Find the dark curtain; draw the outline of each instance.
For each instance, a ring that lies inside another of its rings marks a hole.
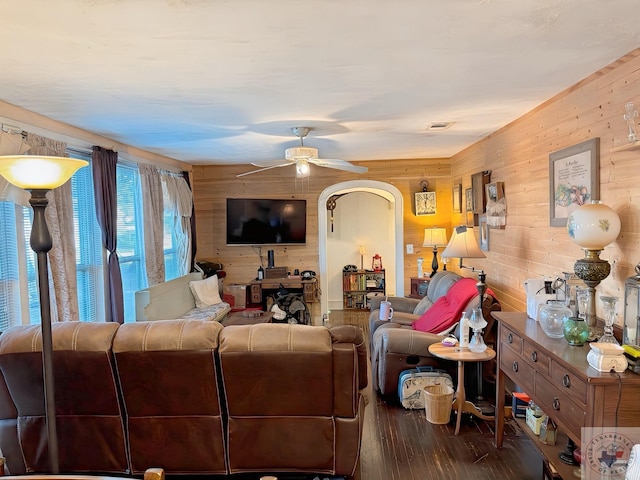
[[[194,270],[195,260],[197,251],[196,232],[195,202],[193,200],[192,212],[190,220],[191,228],[191,260],[190,264],[192,273]],[[182,175],[190,189],[193,191],[190,182],[189,177],[189,173],[186,171],[182,171]]]
[[[119,260],[116,252],[117,242],[117,184],[116,177],[117,153],[94,145],[92,153],[92,168],[94,184],[94,191],[97,214],[97,219],[102,231],[102,239],[104,247],[108,250],[108,269],[107,274],[109,287],[108,292],[106,320],[124,323],[124,310],[122,281]]]

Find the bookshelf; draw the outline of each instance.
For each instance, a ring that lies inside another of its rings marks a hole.
[[[369,309],[369,299],[368,294],[375,293],[385,295],[385,270],[375,271],[364,270],[353,272],[343,272],[343,309]]]

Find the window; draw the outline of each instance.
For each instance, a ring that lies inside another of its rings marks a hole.
[[[0,332],[13,325],[40,323],[40,313],[36,256],[29,244],[32,221],[32,209],[7,201],[0,200],[0,285]],[[105,277],[104,267],[106,252],[102,245],[102,234],[96,218],[96,213],[92,169],[88,167],[77,170],[71,180],[76,258],[79,319],[83,321],[105,321]],[[119,163],[116,168],[117,182],[117,250],[121,268],[123,288],[125,322],[135,321],[135,292],[146,287],[147,283],[144,255],[141,190],[139,173],[136,165]],[[167,280],[180,276],[180,231],[175,228],[173,212],[165,210],[163,247]],[[91,161],[90,154],[69,150],[70,156]],[[51,298],[53,304],[55,296],[52,291]]]
[[[117,252],[119,259],[122,277],[124,304],[124,314],[125,322],[135,321],[135,292],[147,287],[147,281],[144,260],[144,256],[141,190],[139,173],[137,167],[118,163],[117,168]]]
[[[165,209],[163,218],[164,224],[163,244],[165,265],[165,280],[170,280],[180,276],[180,260],[177,245],[175,222],[180,220],[173,216],[175,215],[173,211]]]
[[[22,210],[27,210],[23,207],[17,206],[13,202],[1,201],[0,206],[0,244],[0,331],[3,331],[10,326],[22,323],[21,290],[25,287],[21,285],[21,279],[26,277],[20,274],[21,267],[25,267],[24,249],[25,249],[24,230],[19,228],[22,224],[21,220]],[[19,261],[19,244],[22,248],[22,261]]]
[[[79,319],[83,321],[105,321],[104,253],[101,230],[97,221],[92,172],[90,166],[78,170],[72,178],[72,191],[77,277],[77,290],[79,313]],[[91,161],[90,156],[72,153],[73,158],[80,158]]]

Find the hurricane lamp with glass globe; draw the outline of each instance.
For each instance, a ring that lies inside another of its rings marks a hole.
[[[621,228],[620,219],[617,213],[610,207],[598,201],[594,200],[575,209],[569,216],[567,220],[567,231],[570,238],[584,250],[585,257],[576,261],[574,265],[575,275],[582,280],[588,288],[590,293],[586,311],[586,322],[589,327],[590,339],[595,338],[596,324],[595,289],[610,273],[610,264],[599,257],[602,250],[608,245],[617,239]]]
[[[484,319],[481,308],[475,308],[472,312],[471,317],[469,320],[469,325],[473,332],[473,335],[469,343],[468,348],[471,351],[477,353],[482,353],[488,348],[484,341],[482,333],[484,328],[488,325],[488,322]]]

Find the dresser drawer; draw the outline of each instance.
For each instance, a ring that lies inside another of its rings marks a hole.
[[[251,303],[257,304],[262,303],[262,290],[260,285],[251,285],[250,289],[250,293]]]
[[[521,337],[510,329],[501,327],[500,332],[500,343],[502,346],[506,346],[510,348],[515,352],[519,354],[523,352],[522,351],[523,341]]]
[[[550,416],[553,420],[563,424],[571,432],[580,432],[580,429],[585,426],[586,418],[586,408],[585,404],[575,401],[571,396],[557,388],[548,380],[540,375],[535,377],[535,392],[536,402],[544,412]]]
[[[503,348],[500,353],[500,369],[506,374],[519,386],[526,392],[533,392],[534,386],[534,377],[535,371],[533,367],[523,360],[521,356],[512,351],[508,348]]]
[[[582,403],[586,403],[587,390],[587,386],[586,382],[570,373],[561,365],[554,361],[551,361],[551,379],[554,385],[560,390],[567,393],[577,400]]]
[[[523,343],[523,357],[526,361],[532,365],[537,372],[546,376],[548,375],[549,371],[549,364],[550,360],[548,356],[543,352],[536,348],[536,346],[532,344],[525,340]]]

